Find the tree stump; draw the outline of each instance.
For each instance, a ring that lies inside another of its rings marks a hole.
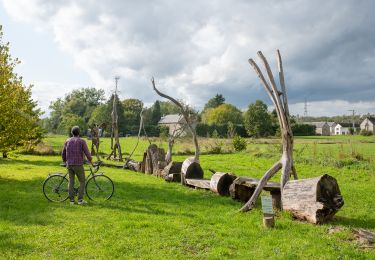
[[[194,157],[190,157],[185,160],[182,165],[181,171],[185,179],[202,179],[204,174],[203,170],[200,165],[198,161],[196,161]]]
[[[331,219],[342,206],[343,206],[344,202],[339,189],[336,179],[326,174],[319,177],[299,180],[291,180],[286,183],[282,192],[282,205],[284,210],[291,212],[294,217],[301,220],[305,220],[312,223],[317,224],[323,223]]]
[[[222,196],[228,196],[230,195],[229,188],[230,186],[236,178],[236,176],[235,175],[230,173],[216,172],[216,173],[212,175],[210,183],[210,188],[213,192],[217,193]]]
[[[146,151],[146,156],[144,156],[145,173],[147,174],[151,174],[158,175],[159,173],[159,167],[160,163],[158,162],[166,160],[165,159],[165,154],[164,149],[160,148],[158,148],[156,144],[151,144]]]

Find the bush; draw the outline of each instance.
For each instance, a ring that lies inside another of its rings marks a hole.
[[[227,137],[228,135],[228,124],[214,124],[210,125],[203,123],[198,123],[196,126],[196,132],[198,136],[203,137],[209,137],[216,130],[220,138],[221,137]],[[247,137],[246,131],[243,125],[236,124],[232,124],[232,126],[230,126],[235,128],[230,130],[235,132],[238,135],[242,137]]]
[[[246,149],[247,148],[247,144],[245,139],[240,136],[236,135],[233,139],[233,146],[236,151],[242,151]]]
[[[366,130],[367,129],[362,129],[360,133],[362,136],[371,136],[373,134],[372,131]]]

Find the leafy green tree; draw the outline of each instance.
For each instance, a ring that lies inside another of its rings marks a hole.
[[[15,67],[19,63],[18,59],[13,59],[10,54],[9,47],[9,43],[3,43],[3,37],[2,28],[0,25],[0,111],[0,150],[3,154],[3,157],[7,157],[7,152],[15,149],[19,146],[40,139],[42,136],[42,130],[39,125],[40,121],[39,117],[41,113],[39,109],[37,109],[37,103],[32,100],[31,93],[32,86],[27,87],[23,85],[22,78],[14,72]]]
[[[157,125],[161,118],[161,110],[160,103],[158,100],[153,104],[151,118],[151,122],[153,125]]]
[[[204,107],[203,111],[205,111],[210,108],[215,108],[225,103],[225,99],[222,94],[217,94],[207,102]]]
[[[140,114],[142,110],[143,106],[143,102],[141,100],[130,98],[131,99],[126,99],[122,101],[122,103],[124,111],[124,116],[126,123],[128,126],[132,126],[139,125],[140,119]]]
[[[242,122],[242,113],[239,109],[234,106],[230,104],[223,104],[215,108],[210,108],[206,110],[202,116],[202,121],[208,124],[225,124],[229,122],[229,121],[233,123],[234,124],[241,124]]]
[[[104,128],[107,133],[109,133],[111,130],[111,111],[107,104],[101,104],[97,106],[96,106],[92,113],[88,123],[88,126],[92,126],[94,124],[104,124]]]
[[[65,134],[69,135],[72,127],[77,125],[78,126],[80,127],[82,135],[87,130],[87,126],[83,118],[75,114],[71,114],[67,113],[68,114],[64,114],[58,128],[59,129],[58,133],[61,134]]]
[[[267,105],[260,100],[256,100],[256,102],[249,105],[248,109],[244,115],[244,124],[246,129],[249,136],[257,137],[268,136],[272,133],[272,122],[271,117],[267,110]]]
[[[169,101],[160,101],[161,115],[175,114],[179,114],[180,113],[180,109],[173,103]]]

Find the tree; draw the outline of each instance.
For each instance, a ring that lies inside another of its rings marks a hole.
[[[223,104],[215,108],[209,108],[204,112],[202,116],[202,120],[204,123],[211,124],[225,124],[229,122],[231,122],[234,124],[241,124],[242,122],[242,112],[236,107],[230,104]]]
[[[270,115],[267,110],[267,105],[260,100],[256,100],[256,102],[249,105],[248,109],[245,113],[244,118],[244,123],[246,130],[249,135],[249,136],[258,137],[267,136],[271,134],[272,132],[272,121]]]
[[[87,128],[87,125],[90,120],[91,115],[97,106],[102,104],[105,99],[105,94],[104,90],[92,88],[83,88],[74,90],[70,93],[63,99],[60,98],[55,101],[51,102],[49,107],[51,111],[47,130],[51,132],[58,132],[60,133],[66,131],[58,129],[60,123],[64,115],[68,114],[72,114],[82,118],[84,122],[84,128]]]
[[[161,112],[160,103],[157,99],[154,104],[152,108],[151,121],[151,122],[153,125],[157,125],[161,118]]]
[[[75,114],[74,114],[67,113],[63,115],[60,123],[58,129],[59,129],[58,133],[62,134],[66,134],[69,135],[72,127],[75,126],[79,126],[81,130],[82,135],[87,129],[86,123],[85,123],[83,118]]]
[[[104,128],[106,132],[110,133],[111,129],[111,113],[109,107],[108,109],[108,104],[101,104],[97,106],[96,106],[92,113],[91,112],[91,116],[88,122],[88,125],[91,126],[94,124],[104,124]]]
[[[224,104],[225,100],[225,99],[222,94],[217,94],[207,102],[204,107],[203,112],[210,108],[215,108],[223,104]]]
[[[139,125],[140,121],[140,114],[142,110],[143,106],[143,102],[141,100],[130,98],[131,99],[126,99],[122,101],[122,103],[124,111],[124,116],[126,123],[128,126],[132,126]]]
[[[19,62],[18,59],[13,59],[9,52],[9,43],[3,43],[3,37],[2,28],[0,25],[0,111],[0,150],[3,154],[3,157],[7,157],[7,152],[15,149],[19,146],[31,141],[38,140],[42,137],[42,130],[39,125],[41,112],[37,107],[37,103],[31,99],[31,92],[32,86],[27,87],[23,85],[22,78],[15,73],[14,69]]]
[[[180,109],[173,103],[169,101],[160,101],[161,115],[175,114],[179,114],[180,113]]]

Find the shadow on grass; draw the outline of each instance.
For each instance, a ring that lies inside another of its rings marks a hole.
[[[375,227],[375,219],[370,216],[369,216],[365,218],[355,218],[340,216],[335,216],[331,222],[329,222],[329,224],[346,226],[346,227],[361,228],[374,229]]]
[[[29,160],[24,158],[20,159],[10,158],[12,159],[0,159],[0,164],[4,165],[8,165],[11,166],[16,165],[20,166],[23,165],[42,166],[55,166],[58,168],[63,168],[55,161],[37,160]]]

